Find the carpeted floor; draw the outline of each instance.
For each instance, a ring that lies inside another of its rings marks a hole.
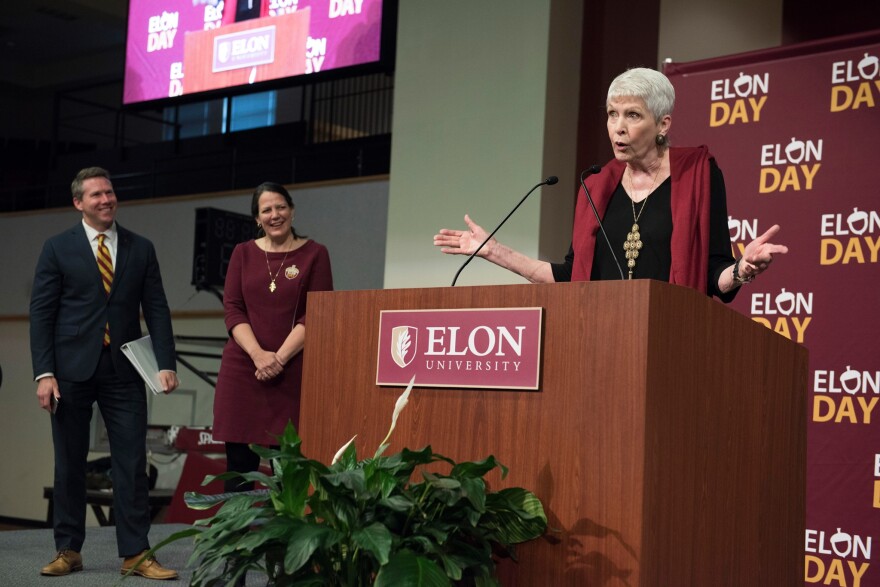
[[[121,581],[120,569],[121,561],[117,556],[114,527],[88,527],[82,554],[84,570],[62,577],[44,577],[38,573],[55,556],[52,529],[0,531],[0,587],[102,587],[115,585],[122,587],[168,587],[188,585],[191,573],[184,568],[191,553],[191,543],[186,539],[161,549],[156,556],[163,566],[177,570],[181,578],[173,581],[155,581],[133,576]],[[189,526],[174,524],[153,524],[150,536],[151,544],[156,545],[167,536]],[[265,586],[266,576],[259,577],[250,572],[247,586]]]

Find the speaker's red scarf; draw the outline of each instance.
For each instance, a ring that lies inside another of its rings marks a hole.
[[[706,145],[694,148],[674,147],[669,149],[670,167],[672,183],[671,206],[673,225],[670,247],[671,254],[670,283],[688,286],[706,294],[709,251],[710,198],[710,173],[709,162],[712,158]],[[572,281],[588,281],[590,277],[598,228],[598,224],[581,187],[576,206],[572,244],[574,252],[574,265],[572,269]],[[589,177],[586,182],[600,216],[603,217],[611,198],[625,171],[625,164],[615,159],[605,165],[600,173]],[[620,242],[620,251],[615,251],[619,259],[623,260],[623,248]]]

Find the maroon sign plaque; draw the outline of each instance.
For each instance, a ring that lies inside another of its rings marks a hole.
[[[475,309],[381,311],[378,346],[377,385],[406,386],[415,374],[416,385],[426,387],[486,388],[539,390],[542,341],[542,308],[481,308]]]

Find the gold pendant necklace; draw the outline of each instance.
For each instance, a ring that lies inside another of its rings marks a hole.
[[[648,199],[652,193],[661,169],[662,169],[662,158],[659,166],[651,186],[644,199],[638,213],[636,213],[634,198],[635,194],[632,181],[632,175],[630,172],[630,199],[632,207],[634,222],[623,246],[628,269],[628,279],[633,279],[633,272],[639,252],[643,247],[643,243],[640,237],[640,228],[638,222],[647,203]]]
[[[267,268],[269,274],[270,280],[269,289],[270,293],[274,293],[277,288],[276,283],[276,279],[284,266],[285,262],[290,250],[286,251],[278,270],[276,271],[274,277],[272,274],[271,269],[269,265],[268,255],[268,251],[264,250],[266,258]]]

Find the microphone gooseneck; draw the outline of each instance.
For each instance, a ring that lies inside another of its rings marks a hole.
[[[592,165],[583,171],[580,175],[580,181],[591,208],[597,221],[599,228],[603,235],[620,274],[621,280],[625,280],[624,273],[611,244],[609,239],[589,191],[585,183],[586,176],[599,173],[601,171],[601,167],[597,165]]]
[[[517,204],[498,225],[481,243],[477,248],[465,261],[457,271],[452,282],[451,286],[455,286],[457,279],[462,271],[501,227],[512,215],[534,190],[543,185],[555,185],[558,181],[557,176],[551,176],[533,186]]]

